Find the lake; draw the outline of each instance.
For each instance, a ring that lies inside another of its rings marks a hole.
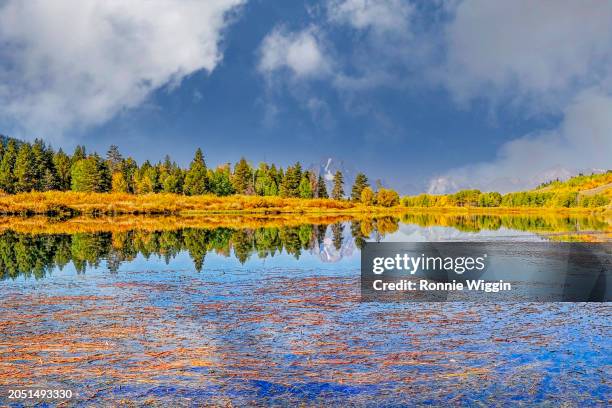
[[[609,303],[381,303],[360,301],[360,249],[366,241],[411,242],[420,241],[610,241],[610,220],[594,217],[407,214],[400,217],[323,219],[304,223],[299,219],[229,217],[225,220],[144,219],[140,221],[104,219],[82,220],[3,220],[0,235],[0,390],[11,388],[71,389],[75,394],[68,406],[106,406],[127,403],[158,406],[243,405],[323,405],[389,406],[423,404],[449,405],[525,405],[605,406],[611,398],[612,342],[610,338],[612,308]],[[3,390],[0,405],[33,405],[35,401],[11,401]]]

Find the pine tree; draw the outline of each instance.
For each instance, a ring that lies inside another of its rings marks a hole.
[[[113,144],[109,148],[107,152],[107,164],[112,175],[113,174],[120,171],[123,163],[123,158],[119,150],[118,146]]]
[[[332,191],[332,198],[337,200],[341,200],[344,196],[344,192],[343,187],[344,182],[342,173],[340,171],[336,171],[333,182],[334,182],[334,185]]]
[[[154,169],[150,162],[147,159],[140,168],[136,170],[134,177],[134,188],[136,194],[146,194],[155,192],[156,185],[157,179]]]
[[[269,185],[271,180],[269,174],[269,166],[265,163],[260,163],[258,168],[255,172],[255,183],[254,187],[256,195],[263,196],[265,195],[266,190]]]
[[[94,154],[85,159],[82,159],[74,163],[71,170],[71,186],[73,191],[90,192],[106,192],[110,191],[112,184],[112,180],[110,171],[104,160],[102,160],[98,155]]]
[[[358,173],[355,179],[355,181],[351,191],[351,197],[353,201],[360,201],[361,199],[361,194],[364,188],[369,187],[368,182],[366,175],[362,173]]]
[[[211,189],[214,194],[218,196],[226,196],[230,195],[234,193],[234,187],[230,179],[230,171],[229,166],[218,167],[212,174],[211,185]]]
[[[80,160],[86,159],[87,157],[86,150],[84,146],[78,145],[75,148],[75,149],[71,158],[71,164],[73,165]]]
[[[42,183],[41,187],[42,191],[50,191],[57,190],[58,188],[58,180],[56,174],[50,169],[46,169],[44,175],[42,179]]]
[[[294,166],[289,166],[286,171],[283,179],[281,183],[280,194],[283,197],[299,197],[300,193],[299,188],[302,177],[302,170],[301,165],[298,161]]]
[[[321,175],[318,176],[317,185],[317,197],[320,198],[327,198],[329,197],[327,191],[326,183],[324,179]]]
[[[254,187],[252,181],[252,171],[245,158],[243,156],[234,168],[234,173],[232,177],[232,184],[236,193],[239,194],[246,194],[253,189],[254,192]]]
[[[59,151],[53,155],[53,164],[57,178],[57,188],[62,191],[66,191],[70,189],[71,185],[71,162],[69,157],[64,153],[62,149],[59,149]]]
[[[41,139],[36,139],[31,147],[32,155],[33,158],[32,163],[35,181],[34,184],[34,189],[40,191],[45,190],[43,184],[45,184],[45,177],[47,176],[47,172],[52,166],[46,154],[46,147],[44,143]],[[49,182],[53,187],[54,185],[53,176],[51,174]]]
[[[19,149],[15,163],[14,171],[15,179],[15,192],[29,192],[35,189],[37,180],[36,167],[35,158],[32,151],[32,147],[27,143],[23,143]]]
[[[299,192],[299,197],[308,199],[313,197],[313,191],[311,186],[310,173],[310,172],[306,171],[308,172],[304,172],[298,188]]]
[[[166,193],[171,193],[180,194],[183,192],[184,174],[182,170],[175,165],[170,171],[168,175],[163,178],[162,185],[162,191]]]
[[[332,236],[332,240],[334,248],[338,251],[342,248],[343,240],[343,233],[344,227],[342,223],[331,224]]]
[[[207,170],[203,155],[202,150],[198,148],[187,172],[185,177],[184,186],[184,193],[187,195],[196,195],[205,194],[208,190]]]
[[[273,163],[270,167],[268,174],[270,178],[270,183],[264,195],[271,196],[279,196],[279,186],[282,178],[281,174]]]
[[[79,160],[74,163],[71,170],[71,187],[73,191],[82,192],[93,192],[97,191],[100,181],[100,176],[98,166],[93,156],[88,158]]]
[[[15,184],[14,167],[17,155],[17,143],[12,139],[8,142],[1,161],[0,162],[0,189],[7,193],[15,193]]]
[[[160,167],[159,176],[160,189],[165,193],[171,193],[180,194],[183,190],[183,181],[184,183],[183,171],[175,164],[177,163],[171,161],[170,157],[166,155],[164,162]]]
[[[92,156],[95,160],[99,176],[99,182],[97,187],[95,191],[100,192],[107,192],[111,191],[112,183],[112,175],[108,166],[106,162],[97,154],[93,154]]]
[[[136,162],[133,158],[129,157],[123,161],[122,170],[123,176],[127,184],[129,193],[136,193],[135,178],[136,174],[138,170],[138,166]]]

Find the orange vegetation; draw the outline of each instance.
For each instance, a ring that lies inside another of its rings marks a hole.
[[[4,195],[0,197],[0,214],[10,215],[55,214],[155,214],[234,213],[238,212],[267,214],[286,213],[356,212],[381,213],[402,210],[371,206],[366,206],[359,203],[345,200],[321,199],[309,199],[235,195],[224,197],[210,195],[188,196],[176,194],[151,194],[137,195],[117,193],[52,192],[35,192],[12,195]]]

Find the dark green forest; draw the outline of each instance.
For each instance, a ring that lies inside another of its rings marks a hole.
[[[210,194],[220,196],[226,196],[234,194],[308,198],[331,198],[339,200],[345,198],[343,173],[337,171],[333,178],[331,194],[323,177],[311,170],[305,170],[299,162],[284,169],[273,164],[261,163],[255,168],[244,158],[232,165],[228,163],[214,169],[208,168],[202,149],[197,149],[188,168],[181,168],[167,155],[163,161],[155,163],[146,161],[139,165],[132,157],[124,157],[117,146],[111,146],[104,157],[94,152],[89,154],[84,146],[77,146],[72,154],[67,154],[61,149],[56,151],[39,139],[29,143],[10,138],[3,138],[0,148],[0,190],[10,194],[37,191],[113,192],[134,194],[169,193],[192,195]],[[369,186],[365,174],[360,173],[351,191],[351,198],[359,200],[363,189]]]

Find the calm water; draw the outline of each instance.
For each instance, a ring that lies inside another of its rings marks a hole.
[[[527,404],[581,406],[604,406],[611,400],[612,343],[610,333],[612,308],[609,303],[564,303],[481,305],[462,303],[360,303],[359,249],[366,240],[396,241],[501,240],[521,241],[609,239],[610,225],[599,219],[516,217],[456,217],[423,215],[318,225],[276,226],[242,229],[233,228],[100,231],[84,233],[58,233],[59,227],[38,235],[6,228],[0,235],[0,388],[9,386],[71,389],[79,394],[67,406],[107,406],[130,402],[136,405],[260,405],[277,404],[389,406],[421,404],[504,405]],[[4,390],[0,404],[31,405],[8,400]]]

